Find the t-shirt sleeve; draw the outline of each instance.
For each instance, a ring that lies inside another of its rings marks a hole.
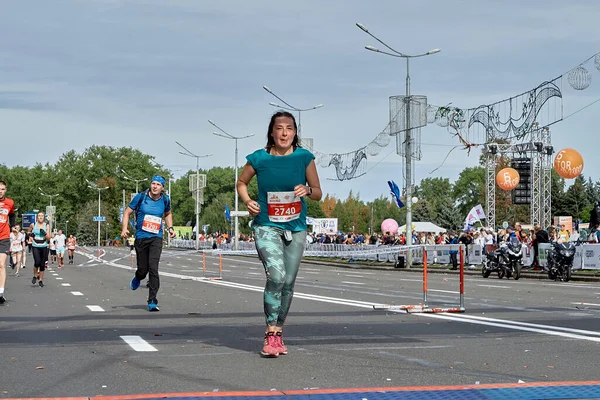
[[[169,196],[165,194],[166,198],[167,202],[166,200],[165,210],[164,212],[165,214],[171,211],[171,200]]]
[[[246,156],[246,159],[247,161],[252,167],[255,171],[258,169],[259,159],[257,151]]]
[[[311,161],[315,159],[315,157],[313,153],[307,150],[306,149],[305,162],[305,167],[309,167],[308,166],[311,162]]]
[[[131,201],[128,206],[130,208],[135,211],[136,207],[139,202],[142,195],[142,193],[138,193]]]

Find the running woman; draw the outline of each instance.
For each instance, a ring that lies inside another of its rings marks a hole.
[[[74,263],[74,253],[77,243],[75,237],[71,234],[67,240],[66,243],[68,254],[69,262],[67,263],[72,264]]]
[[[5,294],[6,270],[6,265],[8,256],[10,249],[10,238],[11,228],[15,223],[15,215],[14,202],[12,199],[6,198],[7,185],[4,181],[0,180],[0,305],[5,302],[4,292]]]
[[[22,260],[23,251],[24,247],[25,239],[25,234],[19,230],[21,226],[17,225],[13,227],[13,231],[10,238],[11,240],[11,256],[13,261],[13,265],[15,265],[15,276],[19,276]]]
[[[313,154],[300,146],[295,119],[291,113],[280,111],[272,115],[268,129],[266,146],[247,156],[247,162],[237,182],[238,194],[254,218],[252,226],[255,236],[255,244],[266,273],[266,281],[263,304],[265,314],[266,328],[261,355],[268,357],[275,357],[288,354],[282,338],[282,330],[292,301],[295,282],[306,243],[306,218],[307,208],[304,197],[317,201],[321,199],[322,193]],[[256,174],[258,185],[258,200],[249,197],[248,184]]]
[[[48,246],[49,254],[48,261],[53,265],[56,260],[56,240],[55,235],[53,232],[49,240]],[[60,268],[60,263],[59,266]]]
[[[34,261],[32,284],[35,284],[39,279],[38,283],[40,287],[44,287],[43,280],[44,272],[47,264],[48,254],[48,249],[51,229],[50,225],[46,222],[45,213],[41,211],[36,215],[36,222],[30,225],[29,232],[33,233],[32,250]]]
[[[64,234],[63,235],[62,230],[59,229],[57,235],[55,235],[55,239],[57,258],[57,263],[59,268],[65,267],[64,266],[64,255],[66,248],[66,238]]]
[[[140,282],[149,275],[148,287],[149,291],[148,300],[148,308],[150,312],[159,311],[157,295],[160,284],[158,270],[160,258],[162,252],[163,232],[163,217],[171,238],[175,237],[169,197],[163,193],[165,182],[163,177],[157,175],[152,177],[150,189],[135,196],[125,211],[123,215],[121,236],[125,239],[128,235],[129,216],[135,212],[136,224],[136,229],[134,246],[136,253],[137,269],[130,283],[130,289],[135,290],[140,287]]]

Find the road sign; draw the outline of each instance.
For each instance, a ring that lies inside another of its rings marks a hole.
[[[230,214],[231,217],[235,217],[236,216],[241,217],[245,217],[249,216],[249,212],[247,211],[231,211]]]
[[[106,217],[104,216],[94,216],[93,219],[94,222],[104,222],[106,221]]]

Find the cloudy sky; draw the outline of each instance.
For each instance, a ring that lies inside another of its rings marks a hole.
[[[441,53],[411,61],[411,92],[428,96],[428,103],[469,108],[514,96],[566,72],[600,50],[600,5],[594,0],[466,1],[338,0],[269,1],[265,0],[5,0],[0,3],[0,127],[4,151],[0,161],[8,166],[53,163],[71,149],[81,152],[93,144],[134,147],[153,156],[178,176],[195,166],[195,160],[180,155],[176,140],[198,155],[214,154],[199,161],[202,168],[234,165],[234,141],[214,136],[208,118],[234,136],[256,135],[239,142],[239,162],[242,166],[245,155],[265,145],[269,117],[276,109],[268,104],[277,100],[262,88],[264,84],[294,107],[306,108],[323,103],[323,108],[302,113],[302,135],[314,139],[314,149],[323,153],[347,153],[369,144],[385,127],[389,118],[389,96],[405,94],[405,61],[364,50],[364,45],[380,45],[354,25],[361,22],[374,34],[399,51],[412,55],[440,47]],[[592,59],[586,66],[592,74],[592,85],[584,91],[572,90],[565,79],[563,85],[563,121],[551,127],[554,148],[573,147],[581,152],[586,162],[584,175],[600,180],[598,153],[599,102],[582,111],[576,111],[600,98],[600,73]],[[378,156],[368,160],[366,176],[350,181],[336,182],[334,168],[319,168],[324,191],[344,199],[351,189],[366,201],[388,193],[386,180],[402,181],[402,164],[392,142]],[[479,153],[454,150],[442,167],[433,173],[457,140],[446,130],[432,123],[422,130],[423,159],[416,164],[416,179],[439,176],[455,179],[464,167],[477,165]]]

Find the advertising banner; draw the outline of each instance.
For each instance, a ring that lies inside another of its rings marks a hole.
[[[577,246],[577,248],[582,248],[583,268],[586,269],[596,270],[600,270],[600,244],[585,244],[582,246]],[[576,261],[574,261],[574,265],[573,269],[576,269],[575,264],[576,266]],[[577,252],[576,255],[577,258]]]
[[[313,221],[313,232],[317,234],[334,234],[338,232],[338,218],[323,218],[319,219],[315,218]]]

